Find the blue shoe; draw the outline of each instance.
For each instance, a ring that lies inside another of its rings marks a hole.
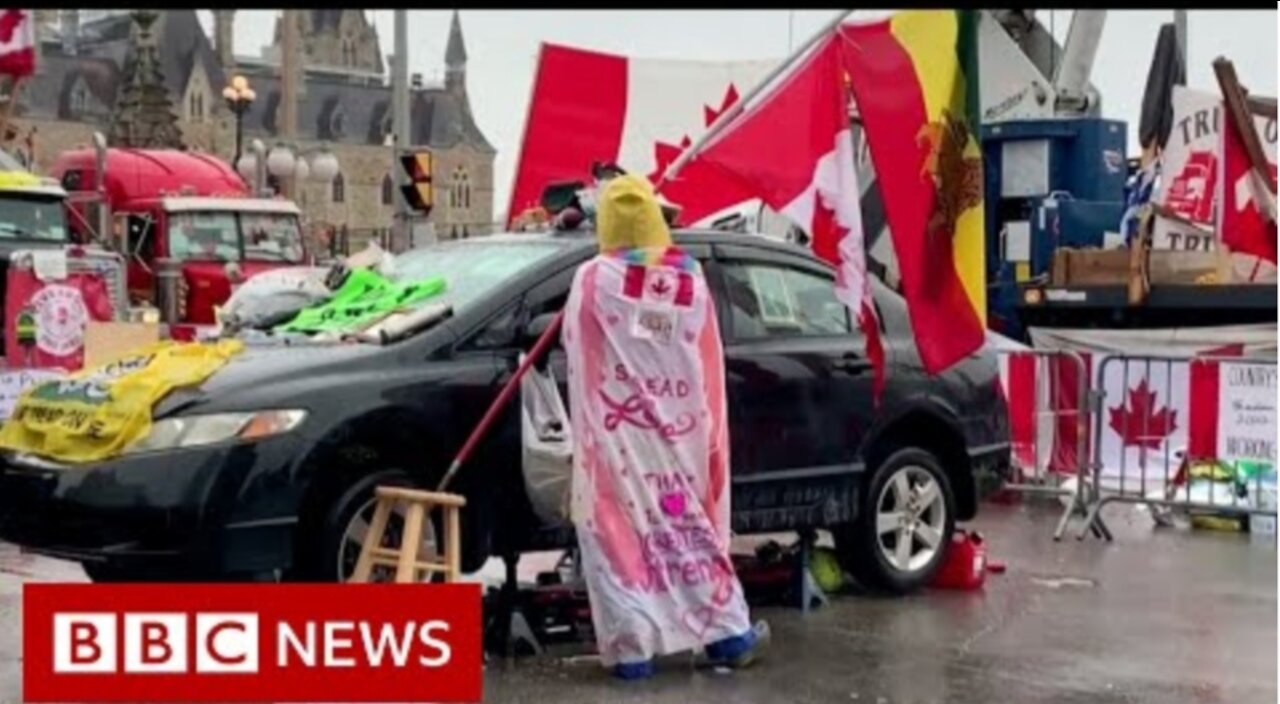
[[[750,631],[709,644],[705,649],[705,655],[711,664],[736,669],[745,668],[757,660],[768,647],[771,641],[771,631],[768,623],[762,620],[756,623]]]
[[[615,677],[626,681],[647,679],[653,676],[656,672],[655,662],[652,659],[647,661],[628,663],[619,663],[614,666],[613,671]]]

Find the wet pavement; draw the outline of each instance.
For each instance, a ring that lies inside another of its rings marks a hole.
[[[1254,536],[1173,529],[1152,530],[1149,516],[1118,505],[1107,512],[1116,543],[1050,539],[1057,513],[1049,506],[986,506],[973,526],[985,534],[992,558],[1008,563],[1007,573],[990,575],[982,593],[930,591],[901,600],[842,594],[828,608],[806,614],[779,608],[756,611],[772,623],[774,638],[767,660],[734,675],[694,670],[685,658],[665,659],[655,680],[638,683],[614,683],[592,658],[546,658],[490,663],[485,678],[485,701],[542,704],[617,702],[688,704],[715,701],[743,704],[786,702],[857,702],[866,704],[1027,702],[1156,703],[1196,702],[1242,704],[1277,701],[1277,568],[1275,542]],[[20,702],[20,592],[23,581],[84,581],[76,565],[22,555],[0,544],[0,703]]]

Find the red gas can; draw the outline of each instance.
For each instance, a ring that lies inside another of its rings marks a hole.
[[[957,530],[953,534],[951,542],[943,559],[943,563],[933,582],[933,587],[945,589],[976,590],[983,586],[987,569],[987,557],[985,543],[980,534]]]

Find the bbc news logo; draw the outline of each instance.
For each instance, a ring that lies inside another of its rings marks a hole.
[[[479,701],[482,691],[480,587],[471,585],[91,585],[35,584],[24,587],[24,700],[96,702],[123,701],[275,701],[383,702],[388,701]]]

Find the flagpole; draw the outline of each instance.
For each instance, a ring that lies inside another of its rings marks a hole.
[[[662,186],[676,175],[708,141],[717,135],[735,118],[742,112],[746,105],[766,88],[799,58],[840,25],[854,10],[841,11],[776,67],[750,91],[722,113],[717,118],[701,136],[674,161],[666,169],[655,185],[655,190],[660,190]]]

